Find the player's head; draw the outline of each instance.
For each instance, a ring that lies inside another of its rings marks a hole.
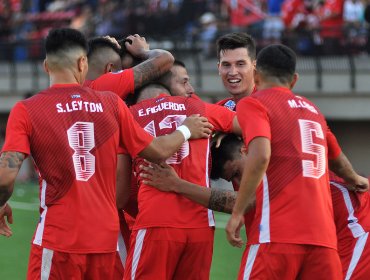
[[[257,57],[257,61],[255,75],[255,83],[258,88],[265,88],[275,86],[281,86],[291,88],[292,89],[298,78],[298,74],[295,72],[296,68],[296,55],[293,50],[286,46],[281,44],[274,44],[266,47],[262,49],[259,53]]]
[[[152,82],[140,88],[135,95],[137,96],[136,104],[144,100],[158,97],[160,95],[170,95],[170,92],[164,85],[157,83]]]
[[[106,37],[96,37],[88,40],[88,52],[89,66],[89,70],[88,79],[95,79],[100,76],[106,73],[110,72],[114,72],[118,71],[122,69],[120,53],[120,50],[116,44],[110,38]]]
[[[62,73],[72,78],[81,84],[84,82],[88,69],[87,52],[87,41],[83,34],[78,30],[67,28],[60,28],[58,29],[54,29],[50,31],[46,38],[45,45],[46,57],[44,61],[44,69],[51,77],[57,73]]]
[[[237,103],[242,98],[251,94],[254,88],[253,73],[255,67],[256,53],[256,47],[254,39],[249,34],[236,32],[227,34],[219,38],[217,41],[218,70],[225,88],[233,97]]]
[[[194,91],[194,90],[190,82],[190,80],[185,64],[181,61],[175,60],[173,65],[169,71],[160,78],[159,78],[158,82],[162,84],[167,87],[170,91],[171,95],[189,97]]]
[[[217,148],[213,144],[211,150],[212,158],[212,162],[211,179],[216,180],[220,178],[240,184],[246,157],[246,150],[243,141],[240,137],[233,134],[228,134],[223,138],[219,147]]]
[[[122,69],[128,69],[133,67],[137,65],[143,61],[133,56],[127,51],[125,43],[127,42],[131,43],[133,42],[129,39],[122,39],[117,42],[119,43],[121,47],[121,51],[120,53],[121,59]]]

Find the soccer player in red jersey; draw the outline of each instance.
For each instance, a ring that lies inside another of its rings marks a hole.
[[[87,52],[88,62],[89,66],[88,71],[86,78],[87,81],[93,81],[104,74],[113,72],[117,72],[122,70],[121,56],[121,47],[116,40],[117,39],[107,36],[102,37],[96,37],[88,40],[88,54]]]
[[[10,237],[12,232],[5,220],[12,222],[11,208],[7,202],[12,193],[16,176],[25,157],[32,155],[40,177],[40,208],[41,216],[32,243],[27,279],[41,278],[46,279],[111,279],[116,254],[118,230],[118,218],[116,208],[116,182],[117,154],[119,146],[132,156],[138,155],[159,162],[171,156],[189,137],[209,137],[211,125],[203,118],[194,116],[185,120],[176,132],[162,137],[154,138],[142,129],[133,118],[127,107],[117,95],[109,92],[97,92],[89,88],[80,86],[84,83],[88,67],[87,60],[87,43],[83,35],[77,30],[65,28],[52,30],[46,38],[46,56],[44,67],[50,78],[51,87],[30,98],[17,103],[11,112],[7,126],[6,138],[0,158],[0,234]]]
[[[125,269],[125,279],[139,279],[143,278],[154,279],[209,279],[213,248],[214,221],[213,212],[181,196],[171,193],[164,193],[139,182],[140,187],[138,195],[139,211],[134,226],[131,240],[130,249]],[[214,125],[215,129],[225,131],[234,131],[239,128],[235,122],[235,113],[214,104],[208,104],[192,97],[170,96],[168,94],[140,101],[143,96],[139,97],[139,102],[130,109],[138,123],[153,135],[161,135],[172,132],[186,115],[198,113],[207,117],[210,123]],[[178,174],[183,178],[209,188],[208,162],[209,146],[208,139],[186,142],[179,151],[166,161],[173,166]],[[144,90],[144,95],[148,93],[150,97],[161,92],[165,92],[164,88],[157,85],[152,85]],[[137,173],[142,160],[136,159],[135,164]]]
[[[226,228],[228,241],[234,246],[241,246],[243,242],[240,236],[240,229],[244,222],[244,213],[249,204],[255,200],[256,212],[248,237],[248,244],[243,257],[238,279],[253,279],[257,277],[265,279],[318,279],[341,279],[341,264],[338,256],[332,206],[329,187],[328,158],[332,169],[358,191],[368,190],[368,180],[355,173],[342,153],[338,144],[327,137],[328,128],[324,117],[313,103],[303,97],[295,95],[291,90],[299,76],[295,73],[296,59],[295,53],[284,45],[271,45],[261,50],[258,55],[254,80],[259,91],[240,101],[237,108],[237,117],[243,132],[243,139],[248,152],[238,195],[231,217]]]
[[[135,57],[143,61],[131,68],[116,72],[109,72],[93,80],[87,80],[84,85],[92,88],[92,89],[105,91],[106,90],[114,92],[124,100],[128,95],[134,93],[135,88],[139,88],[149,82],[158,78],[169,70],[173,64],[174,59],[171,53],[167,51],[158,49],[150,50],[145,38],[135,34],[136,35],[131,35],[126,38],[125,46],[127,51],[129,52]]]
[[[330,174],[330,185],[334,214],[338,243],[338,251],[342,265],[343,279],[362,280],[369,279],[370,271],[369,261],[370,257],[370,242],[368,237],[370,230],[370,195],[368,191],[363,193],[352,191],[350,187],[346,184],[341,179]]]
[[[253,72],[255,68],[256,58],[256,46],[252,37],[245,33],[237,32],[224,35],[218,39],[216,44],[217,46],[218,70],[224,86],[231,96],[218,102],[217,104],[224,106],[233,111],[236,111],[236,105],[243,97],[251,95],[255,91],[255,87],[253,77]]]

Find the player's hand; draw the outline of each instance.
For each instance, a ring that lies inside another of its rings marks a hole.
[[[216,132],[212,137],[212,142],[215,143],[215,148],[219,148],[220,145],[222,141],[228,134],[221,132]]]
[[[127,50],[132,56],[142,59],[146,59],[146,54],[149,50],[149,45],[146,41],[145,37],[142,37],[137,34],[133,35],[131,35],[126,38],[126,39],[131,41],[131,43],[129,42],[125,42],[125,46]]]
[[[183,123],[183,125],[186,125],[189,129],[191,133],[191,138],[189,139],[209,138],[212,132],[213,126],[213,125],[208,122],[207,118],[203,117],[202,118],[199,114],[195,114],[188,117],[187,117]]]
[[[240,230],[241,228],[244,224],[244,219],[243,215],[232,213],[232,214],[225,228],[228,241],[232,246],[240,248],[242,247],[244,243],[240,236]]]
[[[355,182],[356,183],[351,186],[353,187],[355,192],[361,192],[361,193],[369,191],[369,180],[366,178],[362,176],[358,175]]]
[[[167,192],[175,191],[176,189],[177,182],[181,180],[175,171],[172,167],[165,163],[158,164],[152,163],[147,164],[149,165],[140,165],[139,167],[141,171],[139,176],[142,178],[144,184],[152,186],[162,191]]]
[[[0,208],[0,235],[5,235],[3,236],[9,237],[12,235],[12,231],[8,224],[12,224],[13,223],[12,210],[9,204],[7,202],[4,207]],[[7,217],[7,221],[6,222],[5,217]]]

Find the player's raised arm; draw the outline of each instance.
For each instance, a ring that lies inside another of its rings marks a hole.
[[[136,35],[131,35],[126,38],[131,41],[131,43],[127,41],[125,43],[126,48],[129,53],[138,58],[143,60],[143,62],[133,67],[134,73],[134,84],[135,88],[139,88],[149,82],[156,79],[165,73],[170,70],[174,62],[174,58],[171,53],[165,50],[158,49],[150,50],[145,38],[135,34]]]
[[[25,154],[17,152],[3,152],[0,157],[0,234],[8,237],[12,235],[12,232],[10,228],[7,223],[13,223],[12,215],[12,211],[10,207],[7,203],[7,201],[13,193],[14,183],[22,163],[25,158]],[[7,222],[5,221],[5,217],[7,217]]]
[[[212,131],[213,126],[208,122],[206,118],[196,115],[192,115],[185,119],[182,125],[176,129],[173,133],[167,135],[161,136],[154,138],[152,142],[143,150],[138,154],[142,157],[153,162],[160,162],[170,157],[173,153],[177,151],[184,142],[190,139],[207,138],[209,137]]]

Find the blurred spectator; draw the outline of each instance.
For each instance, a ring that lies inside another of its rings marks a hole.
[[[344,28],[345,36],[349,45],[355,48],[359,46],[364,45],[365,35],[366,35],[366,31],[364,27],[364,6],[361,0],[345,0],[344,5],[343,12]]]
[[[320,0],[318,6],[315,10],[315,13],[318,18],[319,22],[320,30],[320,35],[323,45],[321,48],[321,53],[323,54],[334,55],[341,54],[341,50],[340,46],[342,45],[343,35],[342,29],[343,25],[343,10],[344,0]]]
[[[76,29],[80,31],[88,38],[93,36],[95,32],[95,24],[93,18],[92,8],[90,5],[84,4],[85,5],[81,5],[76,11],[76,14],[72,19],[70,23],[69,27],[72,28]]]
[[[284,1],[285,0],[268,0],[267,3],[267,16],[264,21],[263,32],[263,37],[265,41],[265,44],[276,43],[280,43],[281,37],[281,35],[284,29],[284,25],[282,20],[281,17],[281,6]]]
[[[318,17],[314,14],[315,6],[314,0],[286,0],[282,6],[282,18],[285,27],[284,36],[284,43],[296,50],[300,54],[307,55],[311,55],[315,53],[315,45],[320,44],[321,40],[318,32],[319,24]]]
[[[216,16],[212,13],[211,12],[207,12],[202,15],[199,20],[200,24],[200,27],[198,33],[198,37],[201,44],[202,52],[203,56],[205,57],[209,57],[215,53],[214,48],[215,38],[216,40],[218,29],[218,24]]]
[[[367,34],[366,49],[367,53],[370,54],[370,27],[369,29],[370,23],[370,1],[368,0],[367,0],[364,11],[364,18],[368,26],[367,30]]]

